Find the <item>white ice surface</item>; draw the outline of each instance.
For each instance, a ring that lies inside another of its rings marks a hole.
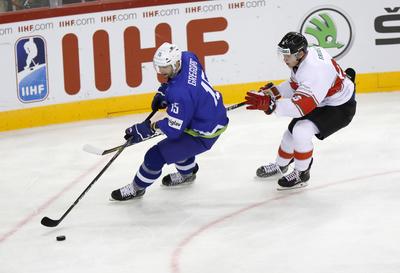
[[[242,108],[229,112],[230,125],[212,150],[197,157],[200,168],[196,182],[187,188],[169,189],[161,187],[159,181],[150,187],[143,199],[121,203],[109,202],[108,198],[111,191],[130,182],[141,163],[146,150],[163,137],[156,138],[126,149],[97,182],[58,227],[50,228],[40,225],[42,216],[58,219],[113,156],[97,156],[81,151],[85,143],[107,148],[122,144],[123,129],[143,119],[147,115],[138,115],[0,133],[0,273],[45,273],[74,272],[97,273],[101,272],[124,273],[130,272],[151,273],[259,272],[276,273],[400,273],[400,92],[359,95],[357,114],[350,125],[322,142],[315,138],[314,163],[309,187],[299,190],[278,192],[275,180],[263,181],[255,179],[255,171],[257,167],[274,159],[282,134],[290,119],[267,116],[261,112],[250,112]],[[66,235],[66,241],[58,242],[55,238],[59,235]],[[163,171],[163,175],[175,169],[168,165]]]

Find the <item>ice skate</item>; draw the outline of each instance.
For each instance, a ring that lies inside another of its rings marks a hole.
[[[352,67],[351,69],[350,67],[346,69],[345,72],[348,77],[353,83],[355,83],[356,73],[356,72]]]
[[[280,179],[278,181],[279,186],[276,190],[287,190],[305,187],[309,184],[307,182],[310,178],[310,169],[313,162],[312,158],[309,166],[307,170],[303,171],[299,171],[295,169],[290,173],[284,176]]]
[[[137,199],[142,197],[145,193],[145,189],[139,190],[135,190],[135,189],[132,183],[129,184],[119,189],[113,191],[111,194],[110,200],[113,201],[124,201],[132,199]]]
[[[259,167],[256,172],[256,176],[259,178],[265,178],[274,177],[278,175],[283,176],[288,170],[289,165],[293,162],[293,158],[289,163],[288,165],[284,166],[280,166],[275,163],[270,163],[270,164]]]
[[[194,168],[192,173],[187,175],[183,175],[178,172],[166,175],[162,180],[162,185],[169,187],[174,187],[183,185],[187,185],[193,183],[196,178],[196,172],[197,174],[199,168],[197,164]]]

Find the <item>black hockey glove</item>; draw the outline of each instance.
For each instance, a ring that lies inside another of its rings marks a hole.
[[[165,93],[168,86],[166,83],[163,83],[159,88],[153,99],[151,106],[153,111],[155,111],[161,109],[165,109],[167,106],[167,102],[165,97]]]

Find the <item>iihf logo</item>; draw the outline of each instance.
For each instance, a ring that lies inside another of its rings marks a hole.
[[[20,38],[16,43],[15,48],[15,52],[17,67],[17,79],[18,97],[21,102],[35,102],[44,100],[48,95],[48,85],[47,64],[46,45],[44,39],[39,36]]]

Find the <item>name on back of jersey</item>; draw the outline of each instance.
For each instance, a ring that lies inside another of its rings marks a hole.
[[[188,77],[188,84],[193,85],[191,86],[196,86],[197,77],[198,67],[198,63],[191,58],[189,60]]]

